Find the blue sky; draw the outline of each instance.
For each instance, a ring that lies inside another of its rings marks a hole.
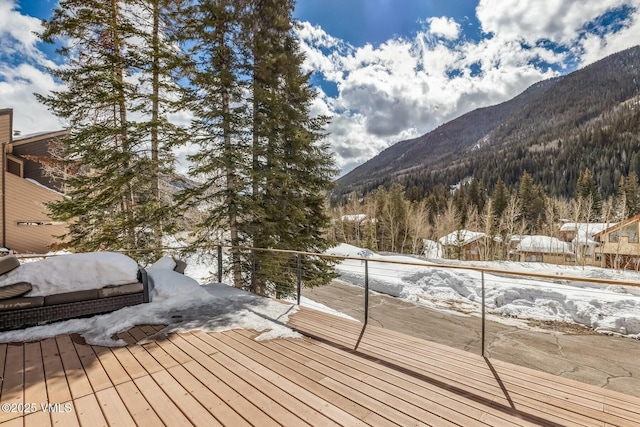
[[[332,116],[328,139],[343,174],[398,141],[419,136],[452,119],[474,109],[510,99],[540,80],[567,73],[616,52],[640,43],[640,0],[447,0],[299,0],[294,15],[302,23],[297,36],[307,57],[303,68],[311,73],[318,95],[312,112]],[[32,32],[39,30],[39,20],[50,16],[57,0],[0,0],[0,108],[14,108],[14,127],[25,133],[61,128],[61,124],[32,95],[62,89],[42,68],[54,59],[52,47],[39,44]],[[186,112],[176,120],[188,121],[190,115]]]

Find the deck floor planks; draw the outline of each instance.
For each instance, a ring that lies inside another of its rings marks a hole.
[[[49,413],[38,410],[40,409],[39,407],[36,412],[25,415],[23,420],[24,422],[24,427],[48,427],[52,426],[51,418]]]
[[[24,403],[24,348],[23,344],[18,344],[12,343],[7,345],[7,352],[5,362],[5,369],[2,384],[2,390],[1,394],[2,404],[7,404],[12,405],[10,411],[0,411],[0,423],[6,421],[16,418],[22,417],[24,414],[20,412]]]
[[[192,426],[192,424],[182,412],[155,382],[151,376],[144,376],[134,380],[134,383],[161,420],[164,425],[171,426]]]
[[[562,399],[562,405],[576,403],[599,411],[603,411],[604,401],[603,395],[594,392],[594,387],[566,379],[569,385],[565,386],[560,377],[493,360],[491,362],[505,384],[514,384],[528,389],[531,394],[542,388],[550,398],[556,397]],[[444,358],[460,361],[464,364],[464,369],[469,369],[482,374],[492,382],[495,378],[487,372],[487,363],[482,359],[470,353],[457,351],[453,352],[445,345],[429,342],[427,346],[420,338],[408,337],[398,332],[368,326],[367,330],[379,338],[378,342],[398,343],[408,348],[412,348],[416,353],[433,359]],[[340,329],[358,328],[358,334],[362,328],[362,324],[344,322],[340,324],[341,319],[334,319],[333,322],[340,325]],[[321,322],[325,315],[321,313],[314,313],[305,309],[304,316],[308,315],[317,322]],[[616,400],[616,404],[625,400],[626,395],[610,391],[623,399]],[[372,335],[367,334],[363,342],[370,342]]]
[[[56,341],[53,337],[40,341],[43,363],[43,367],[46,380],[46,386],[49,403],[53,404],[67,402],[71,400],[72,396],[69,388],[65,371]]]
[[[460,385],[467,385],[474,384],[478,389],[482,388],[484,383],[495,388],[495,380],[491,381],[491,378],[465,375],[460,375],[452,371],[454,367],[449,365],[447,360],[439,360],[428,358],[418,361],[410,353],[400,350],[398,346],[390,346],[383,343],[384,339],[379,338],[372,340],[367,340],[367,332],[361,342],[358,351],[378,355],[417,369],[424,369],[432,375],[436,373]],[[555,407],[549,404],[549,398],[544,394],[529,390],[520,395],[513,392],[515,387],[511,387],[510,397],[520,406],[525,406],[527,412],[536,411],[546,411],[553,421],[564,425],[578,420],[585,425],[601,425],[589,417],[584,416],[580,410],[574,412],[566,410],[566,404],[561,407]],[[316,327],[317,321],[309,321],[307,327]],[[323,314],[311,313],[314,319],[320,318]],[[378,331],[380,328],[368,327],[366,331]],[[530,395],[536,395],[540,400],[532,399]],[[345,331],[346,326],[343,324],[339,331]],[[331,319],[335,324],[341,320]],[[464,365],[458,369],[465,370]],[[350,332],[355,333],[356,329]],[[602,411],[595,414],[602,414]]]
[[[54,338],[59,350],[60,357],[66,376],[71,396],[75,399],[91,394],[93,390],[79,356],[73,343],[70,336],[66,335],[61,335]]]
[[[182,366],[175,366],[168,370],[173,377],[206,409],[223,425],[232,426],[247,427],[252,425],[243,418],[224,401],[203,384],[186,369]]]
[[[130,334],[127,332],[125,333],[121,333],[116,336],[124,340],[129,344],[126,348],[139,363],[142,368],[149,374],[160,371],[164,369],[148,351],[145,347],[136,344],[137,340]]]
[[[281,426],[296,425],[373,425],[552,426],[640,426],[640,399],[502,362],[484,359],[476,355],[371,326],[360,336],[362,324],[302,308],[289,322],[303,332],[322,339],[279,339],[263,342],[255,342],[256,332],[242,330],[219,333],[195,332],[155,336],[162,326],[143,326],[119,335],[130,345],[119,349],[86,345],[76,336],[63,335],[37,342],[0,345],[0,369],[4,375],[0,396],[3,404],[7,396],[23,403],[72,403],[74,410],[69,413],[0,414],[2,426],[22,426],[179,425]],[[140,346],[134,342],[150,336],[150,342]],[[506,393],[515,405],[515,409],[505,405]],[[352,350],[360,339],[358,351]]]
[[[79,427],[80,425],[77,416],[77,410],[73,402],[58,402],[62,405],[68,404],[71,405],[68,412],[65,410],[57,412],[53,412],[49,415],[51,415],[52,426],[57,427]]]
[[[267,357],[265,348],[261,345],[260,351],[253,350],[250,346],[250,340],[235,333],[225,333],[214,336],[220,341],[226,344],[233,352],[227,355],[235,358],[242,364],[259,364],[262,368],[259,374],[273,383],[278,383],[283,389],[296,396],[303,402],[312,407],[334,421],[342,425],[364,425],[362,418],[371,412],[364,410],[359,411],[360,417],[351,414],[324,397],[317,394],[320,388],[319,386],[309,387],[310,384],[318,384],[310,382],[303,386],[301,377],[291,379],[291,374],[286,372],[282,373],[278,372],[283,370],[274,366],[273,360]]]
[[[90,346],[97,357],[99,361],[110,380],[111,384],[116,385],[131,380],[131,378],[127,372],[113,353],[110,348],[99,346]]]
[[[257,335],[251,331],[237,330],[233,333],[242,336],[241,343],[256,354],[263,356],[262,363],[281,375],[283,375],[332,406],[353,416],[358,419],[374,425],[397,425],[365,407],[319,383],[326,376],[307,367],[306,364],[309,360],[300,361],[278,352],[272,348],[272,343],[268,341],[258,343],[252,340]]]
[[[222,425],[209,411],[205,410],[195,398],[167,371],[160,371],[151,375],[157,384],[163,391],[176,405],[191,422],[197,426],[209,426],[214,427]]]
[[[94,394],[90,394],[74,400],[74,403],[78,419],[81,426],[100,427],[107,427],[108,423],[103,414],[100,406]]]
[[[127,347],[115,347],[110,349],[115,357],[126,372],[130,379],[134,379],[148,374],[144,368]]]
[[[136,424],[115,388],[106,388],[95,393],[96,398],[102,410],[102,412],[108,424],[112,426],[136,427]]]
[[[162,422],[149,403],[141,393],[134,382],[130,381],[116,385],[115,388],[127,409],[138,425],[148,427],[163,426]]]
[[[0,378],[4,378],[5,364],[6,357],[7,353],[7,349],[8,345],[4,343],[0,345]],[[2,384],[0,384],[0,402],[2,398]]]
[[[373,364],[366,364],[356,360],[345,359],[343,354],[337,355],[328,350],[324,352],[310,343],[298,340],[294,341],[279,341],[275,343],[306,355],[315,360],[308,366],[313,367],[318,362],[326,366],[330,369],[335,369],[347,374],[355,370],[360,375],[364,375],[364,381],[380,390],[390,392],[404,400],[405,404],[416,405],[427,411],[434,412],[434,416],[440,416],[461,425],[472,425],[477,424],[476,420],[506,423],[513,425],[532,425],[532,423],[523,422],[512,416],[506,415],[499,417],[487,412],[487,406],[479,405],[470,399],[465,399],[436,386],[428,387],[428,383],[424,382],[414,383],[404,380],[399,376],[389,374],[382,366]],[[371,375],[372,370],[375,374]]]
[[[606,419],[617,425],[634,425],[622,417],[609,418],[601,411],[567,402],[553,397],[545,396],[548,391],[547,387],[537,387],[538,390],[543,389],[546,393],[538,393],[534,390],[520,388],[519,391],[527,395],[537,394],[542,400],[542,404],[524,395],[512,394],[512,396],[521,399],[519,403],[529,407],[534,412],[540,411],[549,413],[558,422],[562,424],[578,421],[586,425],[601,425],[602,421],[598,422],[590,418],[594,416],[602,420]],[[322,320],[328,315],[305,309],[303,313],[303,318],[296,320],[295,315],[293,325],[297,320],[300,330],[311,329],[313,334],[323,336],[329,340],[336,338],[342,344],[352,339],[340,337],[341,334],[354,334],[362,330],[362,325],[353,327],[356,322],[350,322],[330,316],[326,323]],[[402,356],[398,351],[398,347],[381,344],[389,337],[378,337],[372,345],[368,339],[369,331],[377,331],[381,328],[368,327],[366,332],[357,350],[381,357],[400,361],[405,365],[418,369],[424,368],[424,363],[406,355]],[[459,383],[468,384],[474,382],[469,376],[458,379]],[[585,388],[594,393],[595,388],[580,384],[578,391],[568,390],[576,393]],[[407,342],[412,342],[419,346],[419,339],[414,339],[407,337]],[[431,375],[436,368],[432,364],[430,369],[426,369]],[[527,374],[535,376],[535,372],[523,368]],[[449,353],[458,354],[465,353],[449,349]],[[337,329],[331,330],[325,329],[328,324]],[[431,347],[431,343],[422,343],[422,347]],[[483,381],[492,380],[486,374]],[[517,389],[517,386],[510,385],[510,390]],[[464,356],[473,360],[473,355]],[[567,406],[571,407],[572,411],[566,411]],[[588,412],[589,416],[583,416],[583,412]],[[464,371],[465,367],[461,365],[460,369]],[[390,331],[383,330],[383,334]],[[549,405],[550,402],[558,406]],[[310,313],[309,319],[305,317]],[[431,360],[436,360],[432,355]],[[318,326],[322,324],[325,328]],[[564,387],[559,387],[561,391]]]
[[[251,358],[227,345],[225,341],[225,333],[209,336],[217,340],[220,351],[213,354],[212,358],[225,366],[233,366],[234,373],[247,368],[246,375],[242,376],[254,387],[261,390],[271,398],[277,401],[287,401],[286,407],[305,422],[311,425],[337,425],[335,420],[326,417],[322,412],[323,408],[312,394],[305,394],[305,390],[270,370]],[[201,337],[202,333],[196,333]],[[354,418],[351,422],[357,422]]]
[[[111,387],[114,385],[91,346],[84,343],[72,342],[75,348],[78,356],[93,390],[95,392]]]
[[[178,365],[177,361],[167,354],[167,352],[163,350],[159,347],[158,343],[153,341],[148,343],[142,344],[142,347],[154,358],[161,368],[155,372],[159,372],[170,367]],[[133,328],[128,331],[137,341],[143,340],[149,336],[139,328]]]
[[[245,368],[233,370],[214,359],[218,352],[210,356],[198,351],[191,354],[192,357],[205,368],[228,386],[234,389],[238,395],[251,396],[251,401],[269,417],[284,426],[291,425],[302,425],[306,424],[298,417],[279,403],[273,400],[261,390],[254,388],[246,377],[249,371]],[[166,345],[166,341],[160,341],[161,346]],[[266,418],[265,420],[260,422],[267,422]]]
[[[315,342],[311,343],[297,340],[290,343],[286,341],[277,343],[283,346],[289,347],[298,346],[304,347],[315,352],[319,352],[336,361],[341,361],[366,372],[377,371],[376,376],[392,384],[396,384],[408,390],[413,390],[418,394],[425,393],[441,395],[443,397],[434,397],[439,404],[446,404],[440,400],[444,397],[460,403],[469,407],[485,413],[478,414],[478,418],[496,425],[507,422],[511,425],[521,425],[526,426],[537,425],[529,421],[520,419],[515,411],[508,407],[497,408],[493,402],[488,399],[492,395],[487,395],[487,400],[480,399],[476,396],[471,396],[471,393],[464,394],[456,393],[447,388],[411,374],[402,370],[394,369],[348,352],[342,352],[327,344]],[[494,415],[484,412],[490,409],[501,409]]]
[[[591,386],[566,379],[555,381],[559,377],[544,373],[492,360],[490,363],[505,385],[512,392],[529,397],[541,394],[539,390],[543,390],[543,396],[539,399],[546,403],[581,414],[597,417],[605,421],[620,425],[635,425],[638,421],[633,421],[634,415],[624,421],[625,416],[618,417],[615,413],[610,417],[602,415],[604,410],[604,398],[596,393],[597,389]],[[463,364],[460,369],[470,369],[474,375],[482,374],[487,381],[492,382],[495,378],[487,372],[487,361],[474,355],[458,351],[454,352],[439,344],[421,342],[415,338],[409,338],[406,345],[419,355],[434,360],[443,359],[456,360]],[[376,337],[378,341],[394,343],[392,336],[396,339],[395,344],[404,344],[403,335],[397,332],[384,330],[374,327],[368,329],[376,332],[381,335]],[[615,402],[618,404],[632,398],[613,391],[608,392],[623,398]],[[362,340],[366,344],[371,342],[371,334]],[[629,416],[630,411],[626,409],[625,413]],[[412,349],[411,342],[416,345]]]
[[[24,403],[35,404],[35,412],[24,417],[25,427],[37,426],[51,426],[51,421],[50,414],[41,410],[41,404],[45,405],[48,404],[48,397],[45,378],[41,347],[39,342],[30,342],[24,344],[25,371],[24,376]]]

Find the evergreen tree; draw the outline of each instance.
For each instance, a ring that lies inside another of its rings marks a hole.
[[[541,224],[544,219],[545,209],[544,191],[541,186],[534,184],[531,176],[524,170],[519,187],[518,198],[520,214],[520,219],[524,220],[528,232],[534,232],[540,229]]]
[[[221,243],[231,246],[231,261],[234,285],[241,288],[249,279],[242,276],[243,258],[238,246],[251,242],[247,238],[248,217],[241,214],[253,209],[246,193],[252,168],[247,161],[249,113],[243,93],[247,85],[241,78],[247,60],[237,48],[241,38],[239,23],[243,9],[235,7],[239,2],[228,0],[208,0],[192,4],[184,10],[185,27],[181,42],[191,46],[188,52],[189,61],[186,67],[185,74],[189,81],[186,97],[195,116],[191,129],[199,151],[188,158],[191,162],[190,174],[200,183],[182,193],[181,199],[191,206],[206,206],[205,212],[193,231],[196,245],[214,250],[213,246]],[[217,231],[229,230],[228,240]]]
[[[188,67],[191,87],[190,97],[195,115],[194,128],[201,150],[190,159],[195,163],[192,172],[203,184],[183,194],[184,199],[195,205],[207,202],[207,211],[198,228],[199,243],[204,243],[212,239],[212,229],[230,229],[229,238],[233,247],[243,244],[257,248],[250,258],[236,250],[231,250],[235,286],[248,282],[241,271],[254,271],[253,292],[281,297],[293,292],[297,259],[287,254],[275,254],[258,249],[269,248],[321,252],[330,246],[323,233],[330,220],[325,211],[324,192],[329,188],[334,171],[327,145],[322,141],[327,118],[310,116],[310,107],[315,95],[309,83],[309,76],[301,72],[303,57],[293,33],[292,1],[277,2],[262,0],[209,0],[195,3],[185,12],[191,22],[188,42],[192,47],[193,63]],[[303,259],[302,267],[306,287],[325,283],[333,277],[331,266],[322,259]],[[251,262],[251,267],[241,265]]]
[[[62,0],[54,11],[52,18],[44,23],[44,31],[39,35],[43,41],[52,43],[61,39],[67,40],[58,51],[66,60],[66,66],[48,70],[66,86],[65,90],[38,97],[54,114],[66,121],[70,135],[61,139],[66,160],[79,172],[68,177],[65,183],[67,198],[49,205],[53,218],[70,222],[69,232],[66,236],[71,247],[80,250],[135,248],[148,241],[146,221],[140,210],[140,199],[148,183],[144,175],[139,174],[138,152],[142,151],[141,142],[131,137],[133,126],[129,116],[131,103],[136,97],[136,87],[124,78],[135,66],[135,59],[128,54],[131,50],[130,42],[134,34],[132,22],[121,10],[121,2],[114,0],[105,2],[77,0]]]
[[[602,209],[602,200],[596,186],[595,180],[589,169],[587,167],[580,175],[577,182],[576,193],[576,197],[583,200],[584,202],[590,206],[591,215],[585,218],[587,222],[595,220],[600,216]]]
[[[494,218],[498,221],[501,217],[508,204],[509,200],[509,196],[505,185],[502,179],[498,179],[492,195],[492,207]]]
[[[292,16],[294,2],[290,0],[276,2],[267,0],[252,0],[251,13],[244,34],[252,34],[247,45],[251,55],[252,86],[250,90],[252,110],[252,191],[253,221],[251,229],[251,238],[255,246],[321,252],[331,246],[324,236],[324,230],[329,224],[329,219],[324,210],[324,193],[330,186],[334,172],[333,160],[323,139],[327,117],[310,117],[310,109],[315,93],[309,83],[310,75],[302,73],[301,68],[304,57],[293,33],[294,27]],[[292,292],[293,279],[287,275],[287,268],[266,268],[267,260],[258,257],[256,289],[257,294],[273,290],[278,297]],[[331,266],[324,260],[314,258],[305,260],[302,266],[306,287],[325,283],[333,277]],[[292,264],[294,258],[283,256],[281,262]]]

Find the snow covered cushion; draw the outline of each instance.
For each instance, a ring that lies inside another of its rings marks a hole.
[[[4,285],[19,282],[28,282],[32,284],[33,288],[29,296],[42,296],[91,289],[99,289],[109,285],[121,285],[137,282],[138,263],[124,254],[109,252],[95,252],[90,253],[73,254],[57,256],[34,262],[27,262],[4,275],[0,276],[0,287]]]
[[[27,282],[20,282],[0,287],[0,300],[8,299],[18,297],[23,295],[27,293],[32,290],[32,285]]]

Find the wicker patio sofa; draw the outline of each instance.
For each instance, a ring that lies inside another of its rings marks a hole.
[[[150,302],[151,286],[145,269],[139,266],[138,273],[138,282],[116,286],[109,286],[99,289],[83,290],[44,296],[36,296],[32,297],[24,296],[6,299],[0,299],[0,330],[10,330],[45,324],[57,321],[94,315],[113,311],[129,306]]]

